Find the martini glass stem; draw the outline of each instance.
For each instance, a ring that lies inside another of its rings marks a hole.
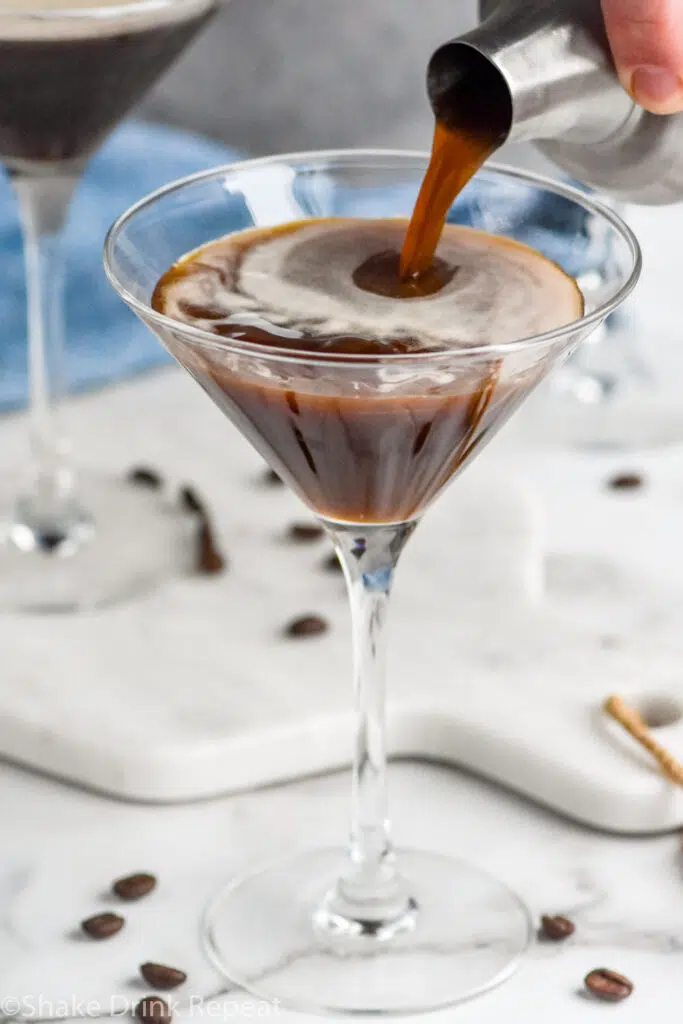
[[[343,567],[350,599],[353,638],[355,703],[357,716],[352,789],[352,812],[348,865],[336,887],[326,898],[323,911],[324,923],[333,930],[388,937],[412,922],[415,908],[405,883],[396,866],[388,813],[385,696],[385,624],[395,569],[403,547],[414,529],[415,523],[385,526],[358,527],[327,524]]]
[[[23,236],[26,271],[31,464],[28,489],[18,497],[15,534],[21,547],[57,547],[72,533],[82,529],[84,519],[74,500],[75,480],[68,443],[62,431],[58,413],[58,403],[63,394],[64,289],[63,244],[64,223],[78,175],[71,170],[63,174],[53,171],[48,174],[13,172],[11,180],[18,199]]]

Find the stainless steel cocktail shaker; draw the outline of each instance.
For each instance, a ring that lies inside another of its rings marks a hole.
[[[445,44],[433,56],[428,71],[428,89],[435,112],[443,114],[450,101],[457,103],[457,94],[449,91],[455,75],[481,76],[481,88],[490,92],[492,103],[503,105],[509,124],[506,137],[511,141],[532,141],[566,173],[615,197],[641,204],[667,204],[683,199],[683,115],[656,116],[637,106],[619,83],[613,63],[598,0],[481,0],[482,23],[476,29]]]

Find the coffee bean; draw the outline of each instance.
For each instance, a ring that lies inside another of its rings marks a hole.
[[[541,932],[544,937],[553,941],[560,941],[566,939],[574,933],[575,929],[575,925],[568,918],[561,916],[557,916],[543,915],[541,919]]]
[[[152,962],[148,962],[141,965],[140,972],[142,976],[153,988],[161,990],[169,990],[177,987],[185,982],[187,978],[186,973],[180,970]]]
[[[169,1024],[172,1020],[172,1012],[169,1006],[161,997],[151,995],[145,997],[139,1001],[135,1008],[134,1014],[137,1020],[144,1024]]]
[[[334,552],[326,558],[323,563],[323,567],[326,571],[338,573],[342,573],[343,569],[338,557]]]
[[[62,531],[50,531],[39,533],[36,537],[37,544],[40,550],[50,553],[58,550],[64,544],[67,539],[67,534]]]
[[[219,574],[225,570],[227,561],[218,548],[215,540],[210,518],[204,502],[194,487],[186,485],[181,488],[179,495],[179,501],[182,508],[186,511],[198,517],[200,521],[197,541],[196,570],[199,574],[206,575]]]
[[[179,494],[179,500],[181,507],[186,511],[193,514],[205,514],[205,508],[204,504],[195,488],[186,485],[181,488]]]
[[[81,928],[88,936],[96,940],[103,940],[115,936],[123,927],[125,922],[124,918],[114,913],[106,912],[91,917],[81,922]]]
[[[603,968],[591,971],[584,979],[584,983],[589,992],[596,998],[604,1001],[619,1002],[629,997],[634,989],[633,983],[627,978],[611,970]]]
[[[197,570],[201,575],[213,575],[222,573],[226,568],[226,560],[217,548],[210,522],[205,517],[201,524],[199,532]]]
[[[278,474],[273,470],[269,468],[265,472],[263,476],[263,480],[266,485],[277,487],[278,486],[283,486],[283,482]]]
[[[134,485],[151,489],[160,489],[163,485],[163,479],[160,473],[150,467],[142,466],[131,468],[127,476],[128,481]]]
[[[633,490],[641,488],[644,484],[644,478],[638,473],[631,472],[618,474],[611,478],[608,482],[608,487],[613,490]]]
[[[136,873],[116,880],[112,886],[113,892],[122,899],[128,901],[132,901],[137,900],[147,895],[156,887],[157,881],[154,875],[146,873]]]
[[[324,529],[319,525],[315,523],[293,523],[288,530],[288,535],[290,539],[297,542],[306,543],[315,541],[324,535]]]
[[[329,628],[327,621],[318,615],[310,614],[311,615],[302,616],[294,620],[286,627],[285,632],[287,636],[298,638],[305,638],[320,635],[326,632]]]

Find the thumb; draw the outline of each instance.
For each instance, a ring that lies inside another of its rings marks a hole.
[[[683,2],[679,0],[602,0],[605,22],[620,80],[635,101],[654,113],[669,114],[683,110]]]

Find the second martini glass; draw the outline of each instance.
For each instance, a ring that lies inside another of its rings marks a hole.
[[[113,226],[106,245],[106,270],[116,289],[250,441],[322,519],[343,564],[351,604],[357,720],[353,774],[352,821],[348,848],[306,851],[230,883],[215,899],[205,917],[205,943],[214,962],[232,980],[285,1006],[311,1011],[384,1014],[424,1012],[468,999],[506,979],[517,964],[531,937],[529,916],[519,899],[502,883],[477,868],[436,852],[393,849],[387,805],[385,734],[384,626],[394,574],[402,550],[428,505],[554,365],[628,296],[639,275],[640,255],[634,236],[612,211],[578,192],[511,169],[480,174],[498,200],[492,207],[470,204],[470,223],[494,233],[550,247],[553,241],[540,227],[544,206],[557,199],[583,208],[592,231],[611,236],[610,276],[599,297],[587,294],[584,318],[547,334],[502,345],[488,344],[404,355],[313,353],[270,347],[212,333],[170,319],[152,308],[156,281],[183,255],[239,227],[266,227],[310,217],[410,216],[427,165],[421,155],[370,151],[283,156],[224,168],[175,183],[139,203]]]
[[[113,128],[182,51],[212,12],[215,0],[134,0],[125,4],[104,0],[0,0],[0,161],[8,171],[19,205],[24,244],[27,296],[30,453],[20,480],[5,479],[0,544],[0,607],[28,611],[59,611],[89,608],[119,600],[151,586],[183,563],[187,545],[188,522],[167,508],[158,495],[94,473],[77,476],[59,412],[63,388],[63,329],[62,235],[70,200],[88,158]]]

